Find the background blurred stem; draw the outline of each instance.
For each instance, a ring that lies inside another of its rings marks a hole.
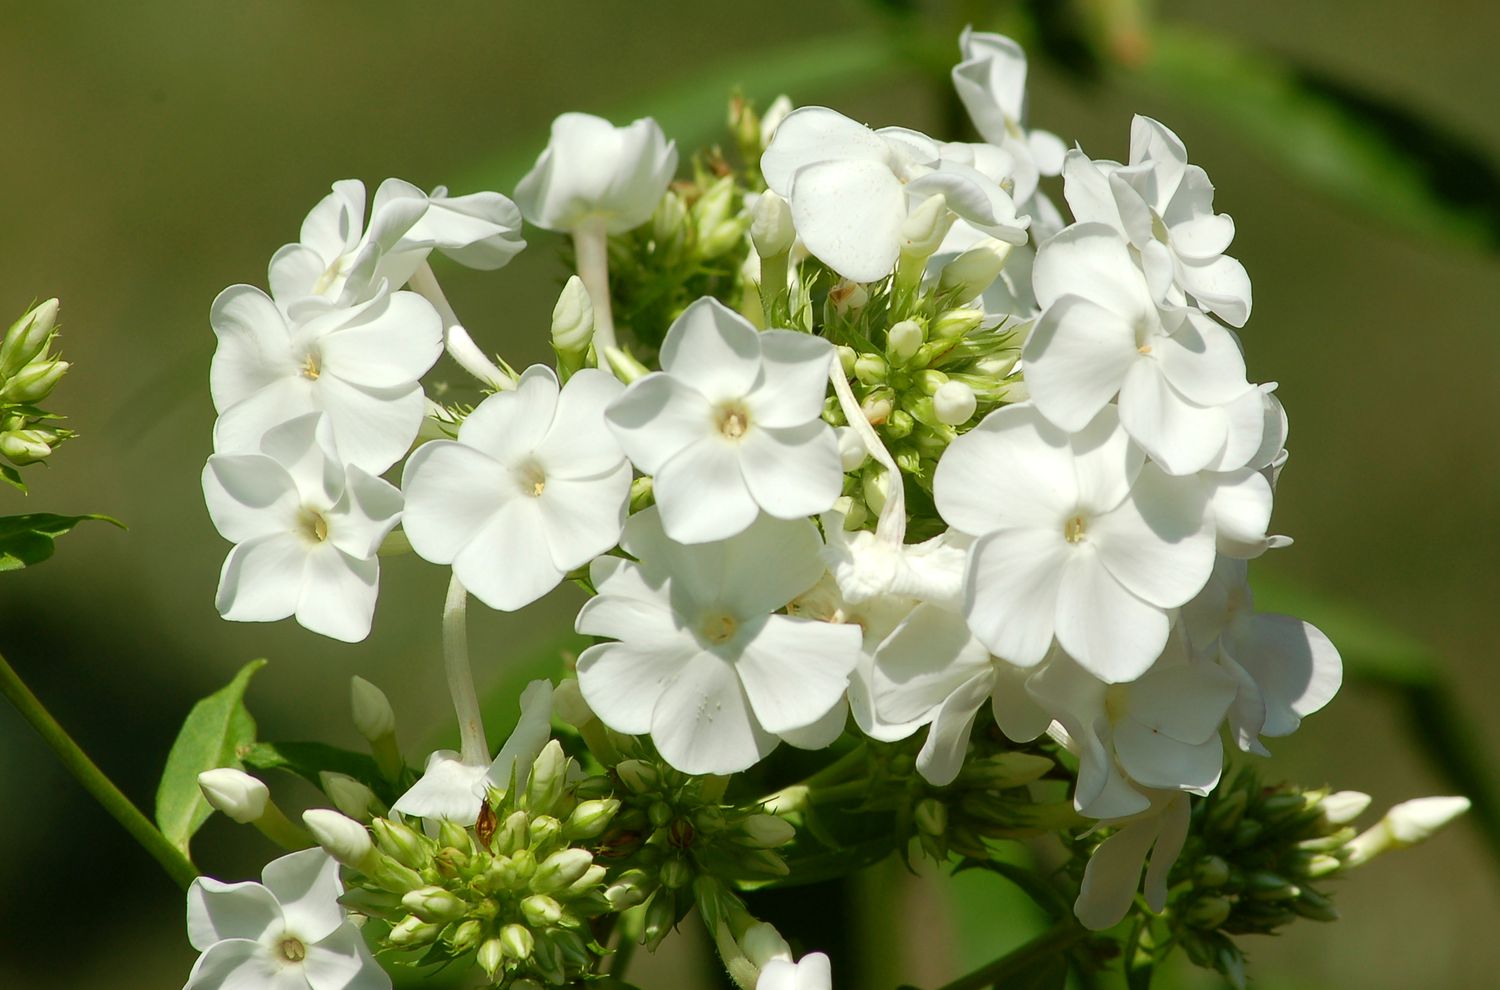
[[[1038,964],[1060,954],[1077,942],[1088,936],[1089,932],[1068,917],[1030,941],[999,959],[939,988],[939,990],[983,990],[987,988],[1009,986],[1008,981],[1027,974]]]
[[[194,865],[162,835],[82,750],[24,683],[4,657],[0,654],[0,691],[32,726],[57,756],[63,765],[124,829],[145,849],[182,888],[186,889],[199,874]]]

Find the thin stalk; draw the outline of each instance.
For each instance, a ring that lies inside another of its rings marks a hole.
[[[891,545],[899,547],[904,545],[906,520],[904,482],[901,471],[869,422],[855,397],[839,362],[835,359],[830,370],[830,379],[846,420],[864,445],[872,458],[885,469],[889,484],[889,490],[877,522],[876,534],[879,539]]]
[[[451,357],[466,371],[485,385],[497,391],[515,389],[515,381],[483,353],[462,325],[448,301],[428,263],[424,261],[408,281],[409,287],[427,299],[437,311],[443,323],[445,348]]]
[[[33,727],[66,768],[84,788],[162,867],[173,880],[186,889],[198,875],[198,871],[185,854],[170,843],[79,747],[23,682],[4,657],[0,654],[0,691]]]
[[[1070,918],[1057,924],[1005,956],[939,988],[939,990],[981,990],[1006,985],[1008,981],[1024,975],[1036,964],[1063,952],[1091,934]]]
[[[607,350],[617,346],[612,310],[608,276],[608,236],[602,218],[590,218],[573,231],[577,270],[590,298],[594,313],[594,345],[601,369],[606,366],[604,356]]]
[[[465,764],[480,766],[489,763],[490,754],[483,724],[480,705],[471,670],[466,630],[467,592],[455,575],[450,582],[443,614],[443,645],[446,675],[460,730],[461,758]]]

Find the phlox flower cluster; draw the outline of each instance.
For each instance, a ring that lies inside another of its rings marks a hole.
[[[1127,911],[1149,854],[1146,899],[1159,908],[1187,827],[1188,796],[1212,792],[1225,765],[1224,740],[1255,754],[1328,702],[1340,685],[1340,656],[1320,631],[1292,617],[1255,612],[1246,564],[1290,542],[1268,528],[1288,427],[1274,384],[1250,381],[1237,332],[1251,316],[1250,280],[1229,251],[1235,228],[1177,134],[1148,117],[1133,120],[1126,163],[1097,159],[1024,121],[1026,57],[1010,39],[966,31],[952,81],[982,141],[947,143],[903,127],[870,128],[826,107],[798,107],[779,120],[730,199],[737,269],[732,286],[682,304],[668,326],[614,325],[609,240],[650,224],[654,239],[684,238],[668,208],[677,151],[650,119],[623,127],[568,113],[515,196],[427,194],[394,178],[380,185],[366,223],[362,185],[340,181],[271,263],[270,292],[234,285],[213,303],[215,450],[204,471],[205,498],[230,551],[217,598],[226,619],[287,618],[344,641],[366,637],[375,605],[380,551],[398,524],[416,555],[452,570],[453,588],[499,610],[521,610],[570,579],[587,591],[575,628],[596,639],[575,664],[580,701],[609,731],[647,739],[666,764],[691,775],[744,772],[781,744],[820,750],[847,733],[887,743],[920,734],[916,771],[938,788],[962,773],[978,726],[1071,753],[1077,814],[1118,828],[1091,865],[1075,910],[1089,927],[1109,927]],[[443,297],[426,259],[434,250],[471,267],[497,269],[521,249],[521,219],[573,236],[581,283],[569,284],[552,328],[559,366],[512,370],[481,355]],[[468,825],[511,770],[470,751],[438,754],[398,811]],[[421,385],[445,347],[488,393],[471,408],[437,406]],[[826,957],[778,955],[760,965],[760,988],[828,987]]]

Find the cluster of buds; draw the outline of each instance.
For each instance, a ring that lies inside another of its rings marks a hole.
[[[653,948],[694,904],[697,889],[706,883],[768,881],[787,876],[789,867],[775,850],[793,841],[796,829],[784,819],[755,807],[740,807],[721,803],[726,778],[689,776],[659,761],[633,758],[620,761],[612,770],[622,807],[610,831],[604,834],[601,854],[626,867],[605,893],[612,908],[623,911],[642,904],[642,938]]]
[[[564,985],[593,973],[600,953],[587,926],[591,920],[614,910],[604,895],[606,867],[595,863],[594,844],[609,828],[621,804],[609,796],[608,778],[583,775],[553,740],[535,761],[525,787],[501,796],[494,791],[474,826],[467,828],[442,820],[429,836],[399,820],[375,818],[368,830],[331,812],[310,812],[306,821],[323,847],[353,871],[345,901],[351,908],[390,924],[379,944],[397,951],[425,950],[421,964],[472,956],[492,985],[524,990],[545,985]]]
[[[69,368],[69,364],[55,356],[51,351],[56,335],[57,299],[50,299],[29,310],[9,327],[0,343],[0,469],[9,482],[24,489],[13,469],[44,460],[58,444],[75,435],[70,431],[46,424],[61,418],[40,408],[36,405],[48,397]]]

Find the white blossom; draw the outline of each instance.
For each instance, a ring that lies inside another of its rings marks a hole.
[[[590,647],[578,658],[578,682],[586,701],[604,724],[624,734],[649,734],[664,760],[686,773],[732,773],[749,767],[774,749],[779,736],[818,723],[841,701],[860,650],[858,629],[775,613],[813,585],[823,572],[818,534],[811,522],[759,516],[748,528],[728,541],[687,545],[669,538],[655,509],[647,509],[629,519],[621,546],[639,562],[613,557],[597,558],[590,569],[598,594],[584,605],[575,623],[579,632],[615,640]]]
[[[413,292],[379,293],[356,305],[288,317],[260,290],[245,284],[227,287],[213,302],[210,319],[219,342],[210,369],[211,394],[220,417],[215,428],[215,449],[220,452],[253,450],[266,430],[306,413],[321,412],[327,416],[341,458],[374,474],[382,473],[406,452],[423,422],[424,400],[419,380],[433,365],[442,351],[442,322],[430,304]]]
[[[376,551],[400,518],[401,495],[394,487],[355,464],[341,463],[329,419],[312,412],[267,431],[257,452],[211,455],[202,474],[205,501],[216,529],[235,545],[223,565],[216,602],[222,616],[235,621],[270,621],[292,616],[307,629],[347,642],[359,642],[368,634],[376,601],[379,567]]]
[[[839,495],[843,477],[838,444],[832,429],[820,418],[834,349],[822,338],[787,330],[760,331],[715,299],[703,298],[690,305],[671,326],[661,348],[661,371],[639,378],[607,409],[605,417],[632,462],[653,478],[655,495],[667,535],[680,542],[723,540],[746,529],[762,511],[781,520],[808,517],[829,509]]]
[[[824,953],[815,952],[806,955],[795,963],[788,958],[773,958],[763,967],[757,980],[755,990],[832,990],[831,962]]]
[[[1040,663],[1055,640],[1073,657],[1099,677],[1110,682],[1132,680],[1151,666],[1166,644],[1170,610],[1181,606],[1202,588],[1214,563],[1214,542],[1197,481],[1173,478],[1147,462],[1121,428],[1112,406],[1102,409],[1080,432],[1069,435],[1054,427],[1029,403],[998,409],[948,447],[936,468],[933,491],[938,511],[953,528],[978,538],[970,551],[964,611],[975,634],[994,654],[1023,667]]]
[[[1159,913],[1166,905],[1169,874],[1183,848],[1189,831],[1190,809],[1186,795],[1176,792],[1152,792],[1149,809],[1131,818],[1108,823],[1121,827],[1097,847],[1086,866],[1079,894],[1074,906],[1074,914],[1085,927],[1097,931],[1111,928],[1125,917],[1141,885],[1141,869],[1146,866],[1144,893],[1148,906]]]
[[[604,407],[624,389],[616,379],[596,369],[579,370],[561,390],[554,372],[540,365],[526,369],[515,389],[490,395],[463,421],[456,441],[440,440],[424,444],[408,460],[402,478],[407,507],[402,526],[416,552],[428,561],[451,565],[461,583],[488,606],[509,611],[518,609],[548,593],[570,572],[616,545],[624,523],[631,481],[630,467],[603,419]]]
[[[338,864],[321,849],[308,849],[282,857],[266,865],[260,882],[224,883],[206,876],[195,879],[187,894],[188,933],[191,944],[202,953],[192,970],[184,990],[245,990],[264,987],[279,990],[387,990],[392,983],[367,949],[360,932],[337,901],[343,892]]]
[[[545,229],[567,233],[589,223],[598,223],[610,234],[626,232],[649,220],[677,168],[676,143],[666,140],[658,124],[650,118],[641,118],[624,127],[615,127],[602,118],[582,113],[564,113],[554,120],[548,145],[532,168],[516,187],[516,200],[527,221]]]
[[[1026,242],[1026,218],[1016,216],[1014,203],[998,184],[968,163],[944,158],[941,144],[917,132],[900,128],[871,129],[823,106],[795,109],[779,126],[774,139],[761,158],[761,167],[769,188],[789,201],[796,230],[809,252],[842,276],[858,283],[879,280],[892,272],[901,253],[903,225],[912,211],[935,196],[941,196],[947,208],[993,237],[1017,244]]]

